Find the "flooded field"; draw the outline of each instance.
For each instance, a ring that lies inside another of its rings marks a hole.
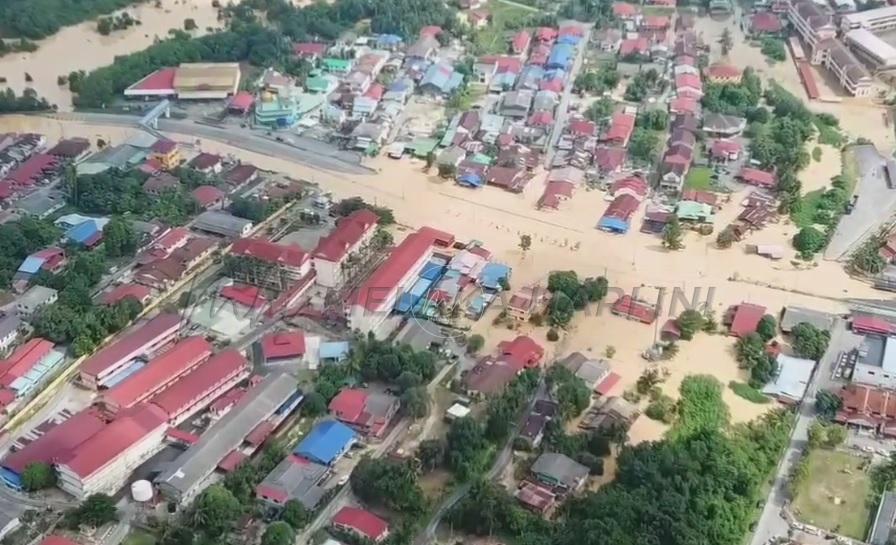
[[[57,77],[78,70],[89,71],[112,63],[116,56],[127,54],[142,50],[168,35],[170,28],[183,29],[183,21],[188,18],[194,19],[198,27],[196,35],[207,32],[207,28],[219,26],[216,8],[212,7],[212,0],[160,0],[158,8],[152,2],[125,10],[142,24],[104,36],[97,33],[95,21],[89,21],[62,29],[54,35],[38,42],[39,49],[35,52],[10,54],[0,58],[0,77],[6,78],[8,87],[20,94],[26,87],[31,87],[61,110],[71,110],[71,94],[66,86],[58,86]],[[32,82],[26,82],[26,74],[31,76]]]

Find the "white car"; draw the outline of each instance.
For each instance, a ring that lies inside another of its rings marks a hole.
[[[350,476],[351,475],[347,474],[340,477],[341,478],[337,481],[337,485],[342,486],[348,483]]]

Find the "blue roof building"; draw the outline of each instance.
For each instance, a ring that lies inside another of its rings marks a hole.
[[[605,216],[599,219],[598,228],[604,231],[619,234],[626,234],[630,227],[629,222],[623,219],[615,217]]]
[[[89,219],[73,227],[65,232],[65,238],[70,242],[87,247],[92,247],[99,243],[102,238],[103,228],[108,221],[105,219]]]
[[[463,82],[463,75],[456,72],[452,66],[442,63],[437,63],[429,66],[426,71],[420,83],[420,91],[437,94],[450,94],[460,86]]]
[[[311,431],[294,449],[293,453],[314,462],[326,465],[332,465],[348,450],[356,439],[356,434],[352,429],[338,421],[333,420],[323,422],[314,427]]]
[[[37,274],[43,265],[46,260],[40,257],[28,256],[18,268],[17,272],[32,275]]]
[[[571,45],[563,43],[557,43],[552,49],[545,68],[552,69],[556,69],[558,68],[565,69],[569,66],[574,53],[574,49]]]
[[[511,271],[510,267],[506,265],[498,263],[488,263],[483,268],[479,276],[479,282],[482,287],[486,289],[497,290],[501,289],[501,279],[509,279]]]
[[[400,36],[392,34],[382,34],[376,37],[376,47],[381,48],[390,49],[398,47],[402,44],[403,40]]]
[[[321,342],[319,349],[319,358],[323,360],[340,361],[344,359],[348,356],[350,349],[350,344],[346,341],[334,341],[332,342]]]

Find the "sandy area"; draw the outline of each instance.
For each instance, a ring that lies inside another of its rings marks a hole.
[[[599,232],[593,227],[606,204],[602,191],[581,191],[558,212],[541,212],[534,209],[543,181],[535,182],[520,196],[492,188],[468,190],[424,173],[421,162],[376,159],[371,163],[381,174],[349,177],[310,169],[272,156],[255,154],[206,140],[201,144],[205,151],[236,155],[265,169],[314,180],[337,197],[359,195],[372,202],[393,208],[400,223],[415,227],[429,225],[451,231],[461,240],[480,239],[498,258],[513,267],[512,286],[546,280],[549,270],[574,269],[582,276],[607,275],[612,286],[628,292],[639,287],[641,298],[656,300],[657,286],[668,290],[660,323],[684,309],[669,310],[672,289],[681,288],[689,300],[695,288],[702,288],[702,297],[720,318],[727,306],[745,301],[763,304],[776,313],[783,305],[798,304],[822,310],[844,311],[843,297],[879,297],[869,286],[853,281],[834,263],[825,262],[809,270],[796,270],[787,259],[777,263],[744,252],[739,247],[720,251],[713,246],[715,238],[686,233],[686,248],[678,253],[662,250],[659,238],[634,231],[622,237]],[[535,331],[527,324],[519,330],[530,333],[548,348],[548,361],[575,350],[600,356],[609,344],[617,348],[612,367],[624,378],[618,394],[635,381],[647,364],[639,355],[652,343],[656,328],[612,316],[606,308],[595,308],[577,318],[558,344],[545,342],[545,327]],[[725,383],[740,376],[727,351],[733,342],[732,338],[703,336],[690,343],[683,343],[680,355],[669,365],[674,374],[667,387],[672,394],[683,375],[710,371]],[[0,118],[0,131],[34,131],[47,134],[51,141],[61,135],[101,136],[114,143],[122,141],[132,130],[115,127],[99,127],[39,118],[13,116]],[[498,311],[496,307],[473,327],[487,336],[487,351],[500,340],[512,338],[518,331],[492,327],[492,320]],[[643,417],[632,431],[633,440],[657,438],[663,428]],[[749,241],[768,243],[780,235],[781,241],[793,227],[782,224],[768,229]],[[737,421],[755,416],[757,408],[727,396]],[[737,195],[720,212],[720,227],[740,211]],[[517,247],[520,233],[532,235],[532,248],[524,257]],[[169,135],[176,140],[193,143],[188,137]]]
[[[831,113],[839,118],[842,126],[847,132],[855,136],[862,136],[871,140],[883,151],[892,152],[896,144],[893,129],[882,122],[882,114],[887,110],[874,100],[869,98],[854,98],[844,94],[837,84],[831,79],[823,68],[812,66],[823,101],[819,100],[809,102],[795,66],[789,55],[786,61],[769,64],[759,48],[751,45],[740,28],[735,17],[722,21],[716,21],[706,17],[697,18],[696,28],[704,42],[711,46],[711,57],[713,61],[721,59],[721,49],[718,45],[719,38],[726,27],[730,29],[733,39],[733,48],[725,61],[741,67],[752,66],[763,79],[773,79],[789,91],[804,100],[813,111]],[[736,10],[741,13],[740,7]]]
[[[153,44],[155,40],[166,37],[171,28],[182,29],[184,19],[193,18],[199,26],[195,33],[205,33],[207,27],[218,27],[217,10],[211,6],[213,0],[160,0],[161,9],[154,7],[154,2],[132,7],[126,10],[143,24],[103,36],[96,32],[96,21],[89,21],[62,29],[52,36],[38,42],[39,49],[33,53],[11,54],[0,57],[0,76],[7,78],[7,85],[20,94],[25,87],[32,87],[52,104],[57,104],[60,110],[71,110],[71,95],[66,86],[57,86],[57,77],[78,70],[88,71],[111,64],[116,56],[142,50]],[[25,72],[32,76],[33,82],[26,85]]]

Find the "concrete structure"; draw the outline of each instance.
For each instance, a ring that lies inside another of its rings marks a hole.
[[[137,467],[161,449],[167,427],[167,415],[160,409],[152,405],[139,405],[128,411],[106,425],[69,453],[65,453],[56,465],[59,488],[81,500],[94,493],[114,494]]]
[[[844,40],[856,56],[875,70],[884,70],[896,68],[896,49],[891,45],[870,31],[864,28],[847,31],[844,35]]]
[[[38,386],[43,383],[44,379],[64,361],[64,352],[56,350],[53,343],[36,336],[17,348],[6,360],[0,360],[0,408],[5,408],[12,400],[27,396]]]
[[[762,392],[773,397],[783,404],[795,405],[801,402],[804,396],[816,362],[812,360],[794,357],[780,353],[777,358],[777,373],[774,379],[762,388]]]
[[[223,236],[233,238],[244,237],[248,235],[253,227],[253,223],[249,220],[237,217],[225,212],[211,210],[201,213],[195,220],[192,226],[196,229]]]
[[[352,256],[363,250],[369,243],[375,232],[379,220],[375,213],[367,209],[361,209],[340,220],[333,231],[319,241],[312,258],[318,284],[328,288],[332,288],[342,284],[344,277],[344,264]]]
[[[4,353],[8,349],[9,349],[18,337],[22,326],[22,322],[20,318],[11,314],[0,315],[0,354]]]
[[[175,339],[180,328],[180,317],[176,314],[160,314],[144,324],[131,328],[117,340],[102,349],[84,361],[80,366],[79,379],[82,384],[93,389],[99,389],[108,380],[137,358],[154,352]]]
[[[858,29],[864,29],[874,32],[882,32],[896,28],[896,6],[886,6],[878,8],[854,13],[845,14],[841,17],[840,24],[841,30],[845,33],[851,30]]]
[[[886,388],[896,388],[896,338],[873,335],[867,335],[858,349],[857,357],[852,376],[853,382]]]
[[[312,271],[312,263],[308,254],[298,244],[279,244],[259,238],[246,238],[235,241],[230,250],[230,255],[238,259],[239,265],[233,268],[231,275],[235,280],[257,286],[282,291],[297,283]]]
[[[782,332],[789,333],[798,323],[807,323],[814,326],[819,329],[830,331],[833,326],[836,317],[829,313],[796,306],[788,306],[784,308],[779,325]]]
[[[353,295],[347,314],[349,327],[362,333],[373,332],[381,338],[390,332],[381,327],[392,311],[402,290],[415,280],[418,274],[433,255],[435,248],[450,246],[454,241],[453,235],[428,227],[424,227],[409,235],[393,250],[391,254],[380,266],[358,289]]]
[[[213,473],[218,463],[243,443],[245,438],[260,424],[278,413],[284,407],[294,407],[295,403],[289,403],[297,394],[295,378],[285,373],[277,373],[269,376],[259,384],[249,389],[239,402],[205,432],[198,441],[172,462],[154,481],[162,494],[174,501],[188,504],[209,482],[207,478]]]
[[[825,8],[810,0],[800,0],[789,4],[788,13],[788,19],[809,49],[809,58],[813,64],[820,64],[822,55],[818,47],[820,42],[831,39],[835,39],[837,30],[833,22],[833,17]]]
[[[835,76],[842,87],[853,96],[860,97],[870,96],[872,89],[872,79],[870,73],[852,52],[839,39],[830,39],[820,43],[818,49],[821,55],[821,62]]]
[[[577,490],[583,485],[589,474],[588,468],[564,455],[557,453],[545,452],[539,456],[531,467],[531,471],[538,480],[556,489],[560,489],[564,491],[573,492]]]
[[[16,313],[20,316],[26,319],[30,317],[42,307],[55,303],[58,298],[57,290],[39,285],[35,285],[30,288],[21,296],[16,301]]]

